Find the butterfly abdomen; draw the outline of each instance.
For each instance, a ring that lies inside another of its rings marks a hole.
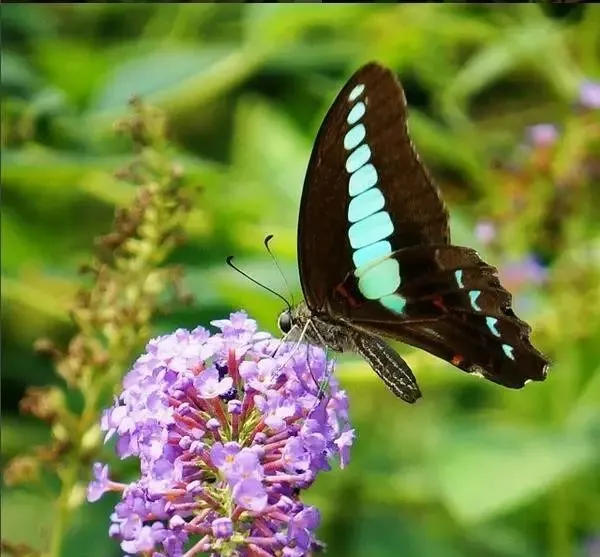
[[[354,348],[368,363],[395,395],[412,404],[422,396],[416,380],[409,367],[404,361],[383,339],[370,335],[357,332],[353,335]]]

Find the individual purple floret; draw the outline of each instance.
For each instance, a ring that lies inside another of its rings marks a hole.
[[[310,555],[322,546],[314,535],[320,520],[318,510],[301,502],[300,493],[312,484],[318,472],[329,470],[332,461],[338,456],[341,468],[347,464],[354,434],[348,421],[348,399],[332,376],[333,366],[321,348],[284,344],[265,333],[257,332],[256,322],[240,311],[228,318],[211,323],[222,331],[214,335],[200,327],[190,332],[182,329],[150,341],[123,381],[123,391],[110,409],[105,410],[101,425],[107,438],[116,437],[116,450],[121,458],[136,456],[141,464],[138,478],[128,484],[111,481],[107,465],[94,464],[94,479],[88,486],[88,501],[96,501],[108,490],[122,494],[111,516],[110,536],[119,541],[125,554],[159,557],[191,557],[204,552],[226,556],[257,557]]]

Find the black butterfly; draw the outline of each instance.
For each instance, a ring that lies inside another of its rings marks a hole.
[[[549,361],[529,343],[530,326],[519,319],[511,309],[511,295],[499,284],[497,269],[485,263],[473,249],[451,245],[447,211],[438,190],[421,163],[408,135],[406,100],[401,86],[391,71],[373,62],[359,69],[340,92],[321,125],[309,163],[301,201],[298,232],[299,268],[305,303],[281,314],[278,322],[283,333],[299,332],[306,341],[339,351],[352,350],[361,354],[395,394],[411,404],[422,395],[410,367],[381,337],[390,337],[421,348],[461,369],[510,388],[521,388],[528,380],[543,381]]]

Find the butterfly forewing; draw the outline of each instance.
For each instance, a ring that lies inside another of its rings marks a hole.
[[[301,203],[298,237],[299,266],[304,295],[309,307],[315,311],[324,308],[333,288],[344,281],[346,274],[354,270],[358,249],[352,248],[351,237],[355,246],[369,245],[367,235],[389,242],[391,251],[410,245],[449,242],[449,236],[447,212],[436,187],[419,161],[408,135],[406,101],[402,88],[392,72],[373,62],[356,72],[340,92],[320,127],[307,170]],[[390,235],[377,235],[377,221],[373,227],[357,218],[383,202],[382,210],[369,214],[392,224]]]

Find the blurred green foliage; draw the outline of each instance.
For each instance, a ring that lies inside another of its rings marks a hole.
[[[584,111],[576,104],[582,79],[600,79],[600,9],[594,5],[483,5],[145,4],[35,5],[11,4],[2,8],[2,463],[49,438],[45,424],[19,414],[18,402],[27,386],[59,383],[50,363],[32,354],[33,341],[44,336],[65,344],[74,332],[67,310],[81,281],[76,269],[89,260],[95,236],[109,232],[114,209],[131,203],[135,189],[111,174],[131,157],[130,145],[114,133],[113,123],[128,111],[128,100],[134,93],[167,111],[172,147],[194,188],[194,205],[187,227],[188,240],[172,258],[185,267],[185,287],[195,295],[195,305],[177,309],[155,321],[153,333],[202,324],[242,307],[273,333],[281,303],[225,267],[224,258],[232,252],[246,271],[272,287],[282,289],[281,278],[261,245],[265,234],[275,233],[274,250],[300,299],[295,256],[296,222],[299,198],[312,141],[323,114],[346,78],[365,61],[375,59],[397,70],[408,96],[412,137],[449,203],[454,243],[476,246],[491,263],[500,266],[534,253],[547,269],[549,279],[538,286],[516,283],[516,308],[534,327],[534,341],[554,361],[547,382],[512,392],[467,376],[428,355],[401,347],[423,386],[424,399],[412,408],[397,401],[360,360],[344,356],[337,372],[351,395],[351,412],[358,434],[350,468],[324,475],[308,496],[323,512],[322,535],[332,556],[405,556],[590,557],[600,534],[600,222],[598,111]],[[56,480],[48,476],[42,492],[26,486],[2,489],[2,537],[43,549],[52,530]],[[71,523],[63,554],[89,557],[122,554],[106,533],[111,502],[82,506]],[[535,149],[524,140],[527,127],[542,122],[555,123],[560,131],[557,146]],[[474,226],[481,217],[495,222],[498,237],[491,246],[475,239]]]

